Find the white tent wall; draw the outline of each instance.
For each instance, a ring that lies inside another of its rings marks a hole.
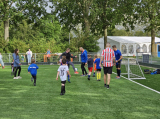
[[[114,41],[111,39],[109,38],[107,39],[110,44],[111,44],[111,49],[113,45],[116,45],[117,49],[120,49],[120,42]]]
[[[138,36],[140,37],[134,36],[107,36],[107,38],[108,42],[112,45],[116,45],[119,50],[121,51],[123,56],[136,56],[136,52],[150,53],[149,54],[151,53],[151,37],[144,37]],[[100,49],[98,52],[99,53],[101,53],[104,48],[104,37],[103,37],[98,40]],[[155,40],[156,43],[160,43],[160,38],[156,37]]]
[[[101,54],[104,49],[104,37],[103,37],[98,40],[98,41],[100,49],[100,50],[96,53]],[[115,41],[113,41],[113,40],[108,38],[107,41],[108,42],[111,44],[111,48],[114,44],[115,45],[117,46],[117,49],[120,49],[120,43]]]
[[[96,53],[101,54],[103,49],[104,49],[104,37],[100,38],[98,41],[99,45],[98,45],[100,48],[100,50]]]

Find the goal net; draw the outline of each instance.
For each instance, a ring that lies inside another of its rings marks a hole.
[[[142,70],[137,60],[133,58],[123,58],[121,64],[121,76],[123,76],[127,78],[128,79],[146,79]]]

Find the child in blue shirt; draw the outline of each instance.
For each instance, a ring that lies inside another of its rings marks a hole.
[[[96,64],[97,74],[97,81],[100,81],[101,77],[101,73],[100,60],[100,55],[97,55],[97,59],[93,62]]]
[[[28,67],[28,73],[31,73],[32,77],[31,79],[32,83],[34,78],[34,82],[33,85],[36,86],[36,81],[37,69],[39,68],[35,63],[35,59],[33,59],[31,60],[32,64]]]

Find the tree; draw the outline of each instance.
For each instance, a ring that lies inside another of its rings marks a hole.
[[[107,31],[109,27],[112,29],[114,29],[116,24],[121,24],[119,23],[123,22],[125,27],[128,22],[133,28],[133,24],[134,22],[135,21],[131,20],[131,16],[133,13],[133,11],[135,4],[138,0],[96,0],[95,3],[96,3],[92,9],[94,9],[96,12],[97,13],[95,22],[93,23],[91,29],[92,27],[92,33],[99,34],[103,34],[104,38],[104,48],[107,41]]]
[[[141,0],[141,2],[137,3],[136,6],[136,11],[138,13],[134,15],[134,17],[138,17],[138,21],[141,23],[148,24],[149,22],[149,26],[145,28],[146,31],[150,31],[151,33],[151,53],[154,54],[156,52],[155,39],[156,34],[159,29],[160,31],[160,1],[158,0]]]
[[[46,5],[47,5],[45,0],[0,0],[0,18],[4,23],[4,39],[8,41],[9,41],[9,23],[11,19],[14,19],[14,21],[18,20],[17,18],[19,18],[19,20],[22,20],[21,18],[22,14],[24,17],[29,17],[29,21],[32,22],[34,22],[35,18],[37,18],[41,16],[43,12],[44,13],[45,13],[45,9]]]
[[[77,25],[81,24],[82,26],[82,30],[86,32],[84,33],[88,36],[90,33],[90,28],[92,23],[94,22],[96,13],[95,11],[91,9],[94,4],[94,1],[96,0],[62,0],[64,1],[60,0],[56,0],[56,3],[54,0],[53,4],[55,8],[54,13],[57,14],[58,14],[58,18],[59,18],[61,23],[64,24],[65,24],[66,28],[67,26],[69,30],[74,30]]]
[[[47,41],[49,41],[53,39],[56,39],[54,40],[58,41],[60,40],[61,32],[61,26],[58,20],[55,19],[55,16],[51,15],[46,15],[42,17],[39,21],[35,23],[34,27],[36,30],[36,28],[40,29],[40,32],[44,35],[44,39],[45,37]]]

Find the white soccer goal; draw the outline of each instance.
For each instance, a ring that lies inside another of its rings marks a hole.
[[[142,70],[137,60],[133,58],[124,58],[122,59],[121,68],[121,76],[123,76],[127,78],[128,79],[146,79]]]

